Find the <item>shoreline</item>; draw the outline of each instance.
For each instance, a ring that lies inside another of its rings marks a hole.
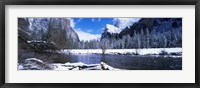
[[[182,48],[151,48],[147,49],[107,49],[105,53],[105,55],[135,55],[139,56],[148,55],[152,56],[153,54],[153,56],[160,55],[178,56],[182,56]],[[68,49],[68,50],[66,49],[64,50],[57,51],[57,53],[73,54],[100,54],[98,55],[102,54],[102,50],[100,49]]]

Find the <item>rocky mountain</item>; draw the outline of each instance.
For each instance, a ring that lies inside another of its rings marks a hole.
[[[49,19],[51,18],[27,18],[29,19],[29,23],[30,23],[29,29],[36,32],[40,32],[38,31],[41,30],[47,31],[48,29],[49,22],[50,20]]]
[[[130,35],[132,37],[134,35],[134,31],[138,33],[142,30],[145,32],[147,29],[150,33],[153,29],[157,32],[155,33],[162,33],[179,27],[182,27],[182,19],[180,18],[141,18],[138,22],[132,23],[132,25],[128,24],[130,25],[126,27],[119,32],[114,32],[119,30],[120,29],[116,26],[113,26],[117,28],[114,28],[116,29],[112,28],[105,27],[105,31],[102,34],[101,39],[107,38],[105,39],[113,38],[117,38],[115,39],[121,38],[126,35]],[[118,22],[116,25],[119,24]],[[111,31],[110,31],[111,29],[113,30]]]
[[[122,31],[124,28],[129,27],[132,25],[133,25],[133,23],[137,22],[142,18],[114,18],[115,25],[114,23],[114,25],[120,29]]]
[[[131,28],[126,28],[120,33],[120,37],[121,36],[129,34],[131,36],[133,36],[134,32],[134,31],[139,32],[142,30],[149,30],[150,32],[154,29],[156,32],[157,33],[161,33],[172,30],[173,29],[177,28],[182,26],[182,19],[180,18],[142,18],[141,20],[131,26],[129,27]]]
[[[50,18],[49,25],[49,29],[54,29],[63,30],[67,31],[64,33],[66,33],[66,37],[69,38],[71,38],[75,41],[79,41],[79,39],[78,34],[74,31],[70,25],[70,19],[64,18]]]
[[[26,31],[32,34],[32,35],[36,34],[38,37],[38,34],[41,34],[38,32],[44,32],[44,33],[48,32],[49,27],[57,29],[61,29],[66,30],[66,37],[68,37],[69,39],[69,37],[79,41],[78,35],[77,34],[72,28],[70,25],[70,19],[66,18],[19,18],[18,21],[18,28],[24,31]]]
[[[78,42],[79,40],[79,38],[77,34],[70,25],[71,25],[70,23],[71,19],[69,18],[18,18],[18,35],[20,35],[20,37],[25,38],[27,40],[37,40],[42,41],[53,42],[58,46],[56,47],[63,48],[65,47],[66,46],[76,45],[72,42]],[[68,43],[66,42],[70,42],[70,44]]]
[[[118,38],[119,36],[119,34],[121,31],[119,28],[113,25],[109,24],[107,24],[104,30],[104,31],[101,36],[101,39],[106,38],[112,38],[110,37]]]
[[[114,18],[114,20],[112,20],[116,23],[114,25],[108,24],[106,26],[102,34],[102,35],[101,39],[106,38],[114,37],[115,38],[119,38],[119,36],[120,32],[126,28],[127,26],[128,28],[136,22],[137,22],[141,19],[139,18]]]
[[[18,18],[18,35],[19,35],[30,40],[34,38],[31,37],[32,34],[32,31],[29,29],[30,25],[29,19],[27,18]]]

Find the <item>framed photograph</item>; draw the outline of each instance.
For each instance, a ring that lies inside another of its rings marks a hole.
[[[153,1],[144,0],[140,1],[136,0],[131,1],[127,0],[122,1],[118,0],[94,0],[96,1],[88,0],[65,0],[55,0],[45,1],[47,0],[36,1],[11,0],[7,1],[1,1],[1,49],[1,87],[34,87],[38,86],[43,87],[93,87],[97,86],[102,87],[155,87],[159,88],[163,86],[169,87],[188,88],[200,87],[199,74],[198,44],[199,16],[200,3],[199,0],[168,0],[164,1],[152,0]]]

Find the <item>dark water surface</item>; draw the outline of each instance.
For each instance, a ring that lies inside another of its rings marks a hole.
[[[87,64],[98,64],[101,62],[103,62],[115,68],[123,69],[136,70],[182,70],[182,57],[175,58],[173,57],[155,56],[148,56],[150,55],[144,56],[126,55],[109,55],[91,54],[75,54],[77,55],[70,54],[72,55],[64,54],[55,53],[43,52],[34,52],[22,51],[24,52],[19,52],[18,59],[19,57],[18,63],[23,63],[24,59],[31,58],[35,58],[43,60],[46,63],[61,63],[72,62],[70,63],[81,62]]]

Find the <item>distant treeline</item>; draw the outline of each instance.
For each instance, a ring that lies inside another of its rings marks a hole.
[[[182,47],[182,29],[180,26],[179,28],[175,28],[169,31],[161,33],[156,32],[156,30],[155,29],[150,32],[149,31],[148,29],[144,30],[142,30],[139,32],[134,31],[134,35],[133,36],[127,35],[124,36],[120,39],[113,38],[109,38],[101,39],[100,41],[98,40],[85,41],[81,41],[77,44],[80,45],[76,48],[81,49],[96,49],[101,48],[102,45],[105,46],[110,49],[124,49],[141,48],[165,48],[178,47]]]

